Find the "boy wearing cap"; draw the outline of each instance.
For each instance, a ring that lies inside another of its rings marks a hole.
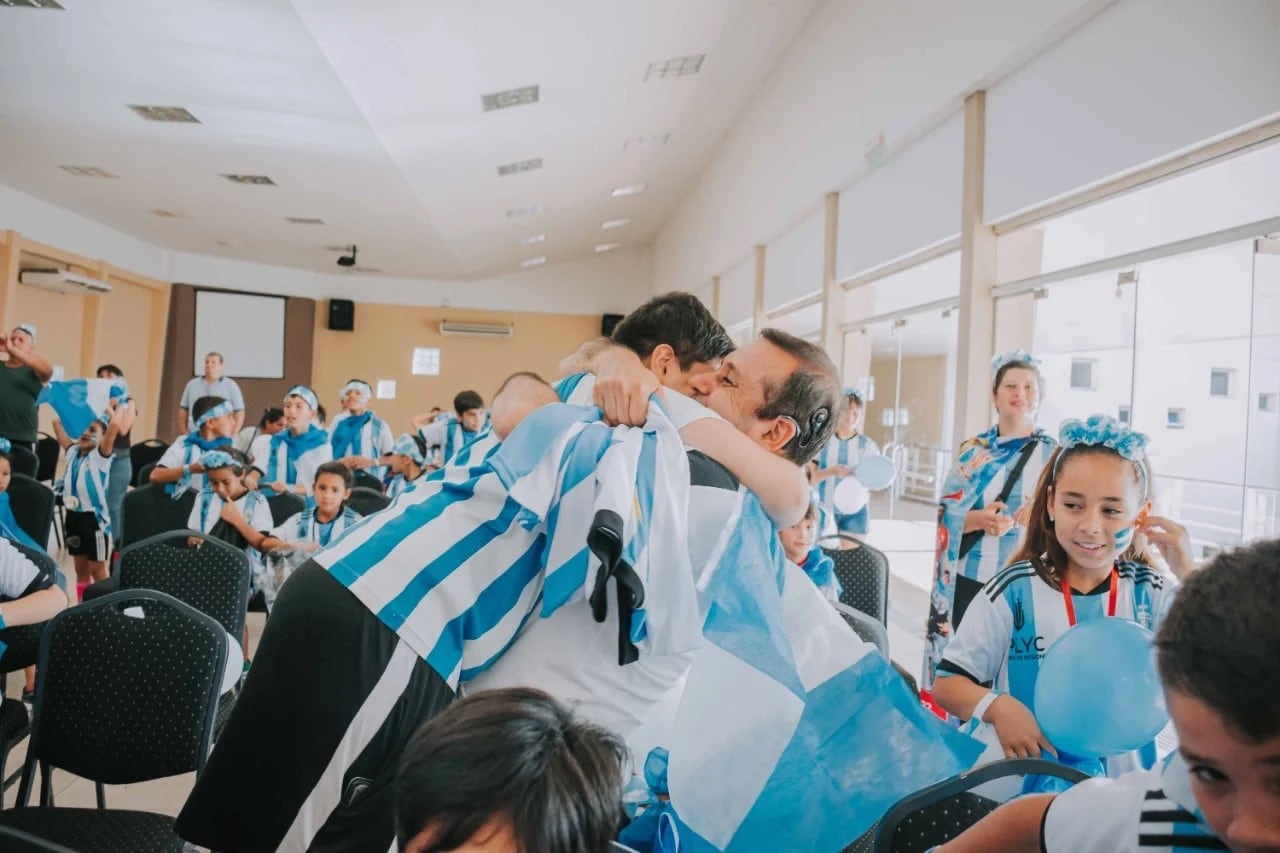
[[[53,371],[52,366],[47,360],[35,353],[36,326],[24,322],[7,335],[0,335],[0,353],[8,354],[0,369],[0,437],[34,452],[38,426],[36,399],[44,383],[50,380]]]

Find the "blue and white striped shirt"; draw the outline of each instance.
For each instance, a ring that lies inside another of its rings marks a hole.
[[[456,415],[440,415],[435,421],[418,430],[430,449],[436,449],[438,464],[451,465],[455,456],[474,441],[489,432],[489,423],[487,418],[479,430],[472,432],[464,429]]]
[[[816,459],[820,469],[825,469],[838,465],[842,465],[854,470],[865,456],[880,454],[880,449],[876,443],[863,434],[858,434],[847,439],[842,439],[833,434],[817,455]],[[821,505],[828,511],[835,515],[834,496],[836,486],[844,478],[838,477],[829,477],[820,481],[817,486]]]
[[[62,484],[62,493],[69,509],[82,512],[93,512],[103,533],[108,535],[111,531],[109,514],[106,499],[107,483],[113,457],[103,455],[100,449],[96,447],[83,454],[76,443],[68,448],[67,459]]]
[[[573,600],[588,599],[600,619],[614,605],[620,610],[619,657],[633,657],[636,646],[660,655],[700,640],[688,558],[683,548],[687,494],[688,468],[679,436],[659,407],[653,407],[645,428],[609,427],[600,422],[599,410],[554,404],[531,413],[486,460],[470,468],[450,467],[397,498],[390,508],[357,525],[316,559],[453,687],[491,666],[530,619],[546,616]]]

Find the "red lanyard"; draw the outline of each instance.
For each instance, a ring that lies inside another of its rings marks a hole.
[[[1114,565],[1110,575],[1110,584],[1108,598],[1107,616],[1114,616],[1116,611],[1118,592],[1118,572]],[[1077,622],[1075,614],[1070,585],[1063,579],[1061,586],[1069,626],[1075,626]]]

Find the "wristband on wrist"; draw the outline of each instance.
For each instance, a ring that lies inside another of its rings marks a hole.
[[[190,476],[191,472],[191,464],[184,464],[182,470],[184,476]]]
[[[989,691],[976,704],[971,715],[971,719],[976,719],[981,722],[986,712],[994,701],[1001,695],[994,691]]]
[[[6,628],[7,624],[6,623],[2,612],[0,612],[0,629]],[[0,647],[3,647],[3,643],[0,643]]]

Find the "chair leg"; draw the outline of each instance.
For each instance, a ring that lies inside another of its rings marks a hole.
[[[48,762],[40,762],[41,778],[41,805],[45,807],[54,807],[54,795],[52,783],[52,769]]]
[[[95,782],[95,789],[97,805],[97,809],[106,810],[105,795],[105,789],[103,783],[99,782]]]
[[[23,768],[20,785],[15,803],[16,807],[25,807],[29,805],[36,772],[36,757],[30,753],[30,749]]]

